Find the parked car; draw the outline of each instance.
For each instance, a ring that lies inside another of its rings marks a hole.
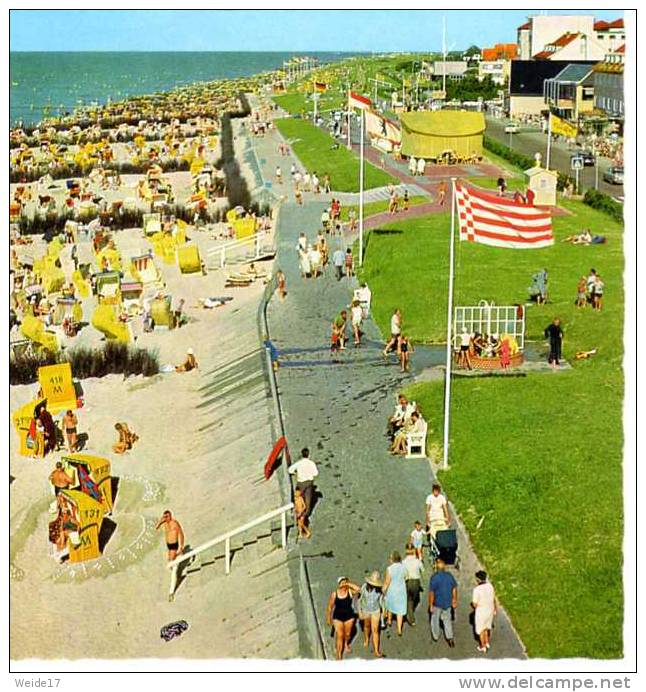
[[[518,125],[514,124],[510,124],[506,126],[505,125],[504,131],[505,133],[510,134],[516,134],[520,132],[520,128]]]
[[[582,150],[578,150],[572,155],[583,159],[583,166],[595,166],[595,155],[591,152]]]
[[[603,173],[603,180],[611,184],[619,185],[623,185],[624,179],[624,168],[622,167],[613,166]]]

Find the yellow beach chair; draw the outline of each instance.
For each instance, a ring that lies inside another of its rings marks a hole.
[[[94,327],[106,336],[107,340],[115,340],[121,343],[129,343],[131,339],[129,327],[127,323],[119,321],[116,310],[112,305],[100,304],[95,309],[92,316],[91,322]]]
[[[198,247],[195,245],[184,245],[184,246],[177,248],[177,257],[181,273],[194,273],[201,272],[202,268],[202,263]]]
[[[59,344],[57,334],[47,331],[43,322],[32,315],[25,315],[20,328],[23,335],[45,350],[55,354],[59,349]]]

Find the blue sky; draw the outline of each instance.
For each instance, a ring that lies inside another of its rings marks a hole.
[[[203,51],[244,50],[269,51],[341,51],[358,52],[417,51],[441,49],[442,12],[429,10],[354,10],[306,11],[284,10],[253,11],[233,10],[156,11],[136,10],[11,10],[10,15],[11,51],[59,51],[184,50]],[[447,12],[448,48],[461,49],[473,44],[483,47],[498,42],[515,42],[517,26],[525,21],[528,10],[464,10]],[[550,14],[592,14],[601,19],[613,19],[622,15],[619,10],[589,10],[567,11],[549,10]]]

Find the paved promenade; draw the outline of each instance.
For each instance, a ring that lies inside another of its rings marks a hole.
[[[271,337],[281,356],[278,380],[288,438],[293,456],[307,445],[321,472],[317,483],[321,494],[312,515],[313,538],[302,546],[307,560],[318,617],[322,625],[328,652],[333,652],[333,641],[324,623],[326,603],[338,577],[344,574],[360,584],[366,572],[386,569],[388,555],[394,548],[402,552],[415,519],[424,520],[424,502],[434,479],[427,459],[407,460],[388,454],[388,441],[384,434],[387,417],[393,412],[397,392],[412,380],[412,375],[401,375],[394,359],[388,363],[381,357],[382,341],[376,325],[370,320],[365,324],[366,344],[355,350],[350,343],[339,364],[331,362],[329,351],[330,323],[338,311],[349,304],[355,280],[336,281],[329,266],[321,279],[301,279],[295,247],[301,230],[313,241],[323,207],[330,197],[306,195],[304,207],[287,200],[281,207],[277,236],[277,266],[286,273],[288,297],[283,301],[273,298],[269,311]],[[461,587],[455,625],[457,647],[451,650],[442,642],[432,644],[426,620],[426,585],[417,614],[417,627],[406,627],[402,639],[393,631],[384,634],[384,651],[387,657],[410,659],[449,657],[455,659],[476,656],[474,638],[468,622],[470,597],[477,563],[464,535],[460,535],[461,570],[455,573]],[[489,657],[522,657],[524,651],[504,612],[499,615]],[[293,158],[277,156],[278,133],[256,141],[263,174],[270,181],[278,159],[287,171]],[[354,639],[351,657],[366,656],[361,637]],[[437,412],[423,411],[431,426],[439,424]],[[293,199],[288,180],[282,186],[287,199]],[[343,241],[330,237],[331,251]]]

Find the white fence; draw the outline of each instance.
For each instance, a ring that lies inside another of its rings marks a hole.
[[[454,311],[453,330],[453,344],[457,346],[460,335],[464,328],[470,335],[476,332],[487,335],[498,334],[508,334],[515,339],[520,350],[524,350],[525,320],[525,306],[498,306],[483,300],[476,306],[456,306]]]
[[[230,241],[220,246],[212,248],[208,251],[207,256],[211,259],[216,258],[220,268],[224,268],[229,260],[235,256],[239,259],[241,254],[251,253],[250,261],[260,258],[263,254],[273,251],[273,248],[268,248],[263,245],[265,238],[264,234],[257,233],[249,237]]]
[[[180,566],[207,550],[221,543],[225,544],[225,574],[230,574],[231,554],[231,539],[236,536],[245,532],[278,516],[281,518],[281,544],[284,549],[287,545],[287,514],[293,510],[293,503],[289,503],[281,507],[265,514],[235,529],[220,535],[185,554],[180,555],[167,565],[168,569],[172,569],[169,593],[169,600],[173,600],[174,594],[177,586],[178,572]]]

